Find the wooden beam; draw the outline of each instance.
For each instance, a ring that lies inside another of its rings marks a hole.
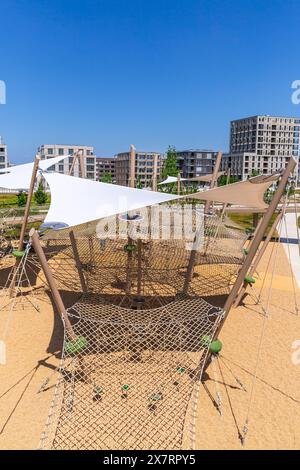
[[[87,292],[87,287],[85,279],[83,272],[82,266],[78,250],[75,236],[73,230],[71,230],[69,234],[70,239],[74,257],[76,266],[78,273],[81,285],[83,292]]]
[[[66,329],[72,340],[76,339],[72,326],[69,320],[68,315],[58,289],[52,273],[49,266],[44,252],[42,247],[40,243],[39,236],[36,230],[32,228],[29,233],[31,241],[44,273],[51,292],[56,306],[59,314],[61,317],[66,327]]]

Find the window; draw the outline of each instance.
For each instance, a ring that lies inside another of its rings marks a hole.
[[[74,150],[72,149],[68,149],[68,153],[69,155],[73,155],[74,154]]]
[[[64,149],[63,148],[59,148],[58,150],[58,154],[59,156],[64,155]]]
[[[53,155],[53,148],[48,148],[48,155]]]
[[[94,158],[86,158],[87,165],[88,164],[94,164]],[[102,162],[101,163],[102,165]]]

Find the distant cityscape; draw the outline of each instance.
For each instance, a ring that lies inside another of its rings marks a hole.
[[[222,158],[221,169],[237,179],[243,180],[254,174],[267,174],[275,172],[286,166],[289,159],[293,156],[298,160],[300,153],[299,135],[300,131],[300,119],[292,117],[283,117],[264,115],[258,115],[230,121],[229,151],[224,153]],[[128,185],[130,170],[130,151],[123,151],[111,157],[96,156],[93,146],[58,144],[41,144],[36,151],[42,160],[60,156],[70,156],[51,168],[60,173],[86,177],[93,180],[113,182],[122,185]],[[182,178],[193,178],[212,173],[217,155],[217,149],[212,150],[200,149],[188,149],[184,150],[176,150],[178,170]],[[137,150],[135,161],[135,180],[143,187],[150,187],[155,173],[157,181],[161,178],[161,174],[166,154],[158,151],[143,151]],[[8,146],[0,136],[0,169],[6,168],[11,165],[8,154]],[[300,169],[298,164],[294,173],[298,181],[300,180]]]

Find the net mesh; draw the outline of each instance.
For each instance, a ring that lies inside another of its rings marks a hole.
[[[217,217],[192,214],[192,233],[185,235],[182,218],[171,208],[163,208],[170,216],[171,224],[161,221],[149,235],[150,229],[137,222],[130,221],[106,219],[102,236],[95,235],[95,225],[89,224],[74,229],[75,248],[67,230],[45,235],[43,241],[46,256],[60,288],[82,292],[82,296],[68,311],[68,317],[72,324],[72,330],[65,330],[62,362],[53,402],[45,431],[41,441],[41,448],[66,449],[172,449],[189,448],[193,440],[190,426],[196,406],[197,390],[210,343],[223,314],[222,309],[216,306],[217,297],[227,293],[243,259],[242,248],[245,238],[244,232],[228,227]],[[186,278],[192,250],[196,251],[190,282],[186,286]]]

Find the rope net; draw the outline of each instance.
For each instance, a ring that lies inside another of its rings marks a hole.
[[[46,428],[41,440],[41,448],[64,449],[177,449],[193,447],[195,415],[203,366],[215,331],[223,315],[223,310],[216,306],[218,296],[227,294],[243,260],[242,247],[246,238],[242,231],[227,227],[218,217],[192,213],[193,233],[185,234],[182,220],[173,208],[164,207],[173,220],[171,224],[162,221],[152,231],[139,221],[124,220],[119,217],[103,221],[104,232],[99,237],[99,228],[90,223],[74,229],[75,246],[69,231],[50,232],[43,237],[45,254],[60,288],[83,293],[80,298],[67,312],[73,330],[66,329],[59,378]],[[190,282],[185,282],[193,250],[195,255]],[[168,239],[164,236],[168,229]]]

